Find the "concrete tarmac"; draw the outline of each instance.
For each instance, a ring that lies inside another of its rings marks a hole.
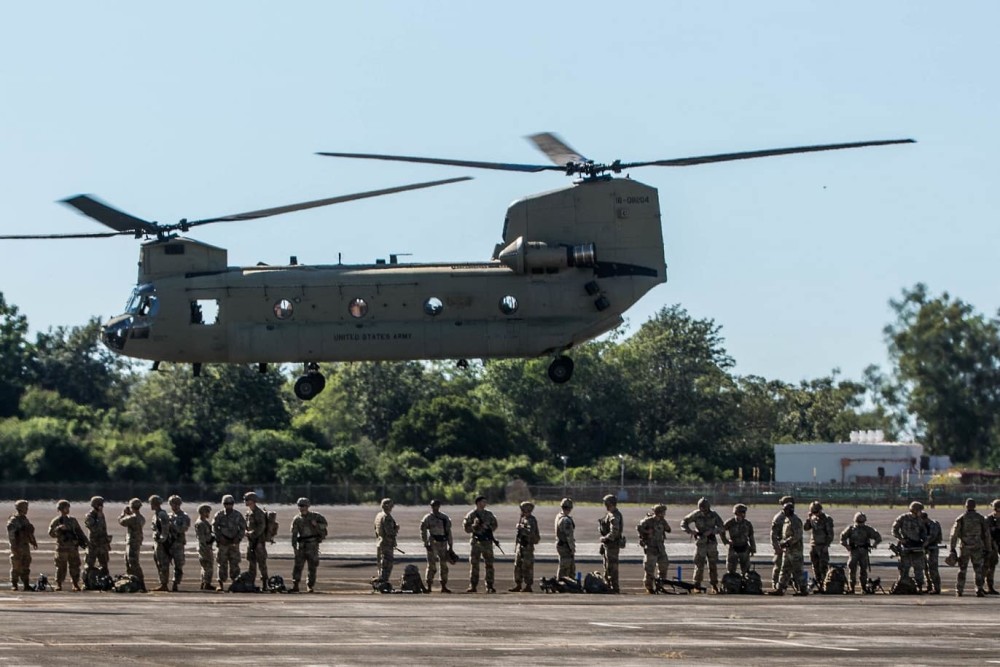
[[[128,664],[153,665],[227,664],[362,665],[396,663],[419,665],[522,664],[540,665],[601,664],[756,665],[812,664],[935,665],[1000,664],[996,627],[1000,598],[954,597],[955,568],[941,568],[945,595],[910,597],[880,595],[784,597],[705,595],[643,595],[640,553],[630,533],[621,568],[623,596],[541,594],[506,593],[512,582],[512,558],[498,556],[496,595],[467,595],[468,561],[453,565],[449,584],[455,594],[407,595],[372,595],[368,580],[376,570],[370,532],[374,506],[315,508],[331,518],[331,541],[323,546],[316,594],[235,594],[198,591],[197,557],[190,552],[180,593],[122,594],[90,592],[0,592],[0,665]],[[405,562],[423,562],[413,526],[427,509],[401,506],[394,513],[403,528],[404,556],[399,556],[393,578],[396,584]],[[44,534],[48,511],[34,502],[30,514],[38,529],[41,548],[34,553],[32,572],[52,575],[51,542]],[[292,567],[286,535],[295,508],[281,507],[281,536],[270,560],[270,572],[288,578]],[[772,507],[751,509],[761,548],[755,561],[767,585],[771,577],[766,533]],[[674,532],[669,540],[673,575],[680,564],[684,579],[691,580],[691,542]],[[580,507],[575,513],[581,546],[596,540],[591,524],[603,511],[597,507]],[[874,573],[888,586],[896,577],[895,562],[876,554]],[[501,521],[500,540],[508,545],[516,507],[494,507]],[[545,549],[540,549],[534,577],[554,575],[556,564]],[[459,533],[463,508],[448,508],[456,526],[456,551],[468,554],[467,536]],[[902,510],[868,511],[887,539],[890,520]],[[538,508],[544,543],[550,540],[553,507]],[[600,569],[595,550],[577,559],[582,572]],[[122,572],[121,538],[116,533],[111,573]],[[142,560],[148,583],[156,580],[148,543]],[[839,532],[855,509],[833,509]],[[626,524],[633,526],[645,509],[626,508]],[[946,534],[958,509],[941,511]],[[77,504],[72,514],[82,519],[85,508]],[[675,531],[677,512],[668,512]]]

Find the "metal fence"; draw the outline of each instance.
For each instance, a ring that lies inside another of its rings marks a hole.
[[[887,485],[870,486],[823,484],[791,485],[739,482],[687,485],[653,484],[627,484],[623,487],[617,482],[572,483],[565,485],[532,485],[514,479],[504,487],[468,491],[446,485],[356,483],[349,481],[336,484],[307,484],[295,485],[228,483],[223,484],[123,482],[66,483],[0,482],[0,499],[54,500],[64,498],[73,502],[84,502],[97,494],[112,502],[124,502],[133,497],[145,498],[155,493],[165,497],[174,493],[181,495],[186,502],[207,501],[218,502],[222,495],[229,493],[239,498],[246,490],[254,490],[267,503],[294,503],[298,497],[308,497],[313,504],[361,504],[377,502],[380,498],[391,497],[400,505],[422,505],[435,496],[447,503],[466,503],[481,492],[492,503],[512,503],[527,499],[544,502],[555,502],[564,497],[572,497],[574,501],[599,503],[606,494],[615,494],[624,503],[648,505],[660,502],[681,505],[693,504],[702,496],[719,505],[737,503],[774,505],[781,495],[792,495],[802,502],[814,499],[833,504],[872,506],[897,506],[917,500],[930,504],[957,505],[972,496],[985,508],[993,498],[1000,498],[1000,484],[923,486]]]

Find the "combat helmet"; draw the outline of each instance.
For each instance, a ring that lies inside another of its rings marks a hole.
[[[654,505],[651,509],[654,514],[661,514],[666,512],[667,508],[666,504],[660,503],[661,504]]]
[[[207,503],[204,503],[199,505],[197,509],[199,514],[211,512],[211,505]]]
[[[1000,499],[996,499],[992,501],[991,505],[992,509],[996,510],[1000,510]]]
[[[142,505],[142,500],[138,498],[132,498],[129,502],[129,507],[134,511],[140,509]]]
[[[734,505],[733,512],[734,515],[740,513],[746,513],[748,509],[746,505],[742,503]]]
[[[439,508],[441,505],[441,501],[437,499],[432,499],[430,502],[430,507],[433,509]]]
[[[68,509],[70,508],[70,502],[67,500],[63,499],[58,501],[57,505],[57,509],[59,510]]]
[[[162,505],[162,498],[159,496],[154,494],[148,498],[148,502],[150,506],[157,505]]]
[[[104,498],[100,496],[95,496],[91,498],[90,503],[91,507],[96,508],[103,506],[105,502]]]
[[[969,510],[971,510],[975,509],[977,505],[975,500],[971,498],[967,498],[965,501],[965,508]]]
[[[609,494],[604,496],[602,500],[605,505],[615,505],[616,507],[618,501],[616,496],[612,494]]]
[[[178,495],[173,493],[168,499],[168,504],[172,506],[177,505],[182,505],[182,498]]]
[[[299,497],[296,503],[298,507],[306,507],[310,506],[310,502],[308,498],[304,497]]]
[[[573,509],[574,503],[572,499],[567,497],[562,499],[559,506],[563,509]]]
[[[778,502],[779,505],[783,507],[786,504],[790,503],[794,505],[794,497],[785,495],[781,497]]]
[[[697,505],[699,509],[703,509],[705,510],[710,509],[710,503],[708,499],[703,497],[698,500]]]
[[[22,499],[15,502],[14,506],[16,510],[20,511],[22,510],[26,511],[28,509],[29,503],[27,500]]]
[[[230,494],[225,494],[221,499],[222,504],[225,505],[229,504],[230,505],[235,505],[235,497]]]
[[[912,511],[921,511],[924,509],[924,505],[918,501],[914,501],[910,503],[909,508]]]
[[[520,503],[519,507],[522,511],[526,511],[528,512],[532,511],[535,507],[534,503],[528,501],[524,501]]]
[[[867,519],[866,515],[862,512],[857,512],[854,516],[854,523],[865,523]]]
[[[390,498],[382,498],[380,505],[383,510],[390,509],[394,506],[394,501]]]
[[[822,511],[823,508],[821,503],[818,501],[813,501],[808,508],[811,513]]]
[[[249,491],[243,494],[243,499],[246,503],[246,501],[252,501],[257,502],[258,498],[257,494],[253,491]]]

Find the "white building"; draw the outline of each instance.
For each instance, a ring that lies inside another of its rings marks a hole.
[[[872,442],[881,439],[881,432],[851,433],[851,443],[802,443],[774,445],[775,463],[775,481],[779,483],[799,483],[878,484],[893,479],[906,481],[912,484],[919,484],[936,470],[946,469],[951,466],[948,457],[923,457],[923,445],[916,443]]]

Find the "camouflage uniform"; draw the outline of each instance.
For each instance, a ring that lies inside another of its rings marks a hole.
[[[485,499],[481,497],[477,499],[477,507],[466,514],[463,521],[463,527],[466,533],[470,534],[470,584],[467,592],[476,592],[480,576],[480,559],[485,563],[485,579],[488,593],[495,593],[494,584],[495,576],[493,543],[488,534],[492,534],[498,529],[498,523],[494,514],[489,510],[485,508]],[[481,501],[484,507],[478,506]]]
[[[966,502],[967,511],[956,519],[950,534],[950,551],[955,554],[957,545],[961,541],[961,552],[958,558],[958,564],[959,570],[956,581],[956,595],[963,595],[968,566],[971,559],[974,572],[977,591],[977,596],[984,596],[984,567],[985,555],[992,550],[992,540],[984,517],[975,510],[975,503]]]
[[[665,545],[666,534],[672,531],[665,517],[666,505],[658,505],[653,507],[651,512],[637,524],[637,529],[639,544],[644,553],[643,563],[644,573],[643,583],[645,590],[649,593],[656,593],[655,582],[657,576],[662,579],[668,579],[669,560]]]
[[[930,519],[925,511],[922,516],[927,532],[924,566],[928,592],[940,594],[941,588],[939,569],[939,552],[943,537],[943,532],[940,523]]]
[[[866,525],[866,517],[861,513],[857,513],[854,524],[844,529],[840,536],[840,542],[849,552],[848,568],[850,575],[850,586],[852,594],[856,589],[858,569],[860,568],[860,577],[863,593],[866,589],[870,567],[870,552],[883,540],[877,530]]]
[[[822,511],[822,507],[817,503],[811,506],[810,514],[803,525],[803,530],[811,532],[810,543],[810,559],[814,577],[822,591],[829,565],[829,547],[836,536],[833,519]],[[812,511],[813,506],[818,509]]]
[[[555,519],[556,547],[559,559],[557,578],[566,577],[572,578],[576,577],[575,560],[575,522],[570,515],[573,505],[572,500],[565,498],[562,502],[562,511]]]
[[[248,507],[245,516],[247,546],[246,550],[247,568],[252,580],[256,581],[258,568],[261,576],[262,588],[266,587],[268,576],[266,540],[267,530],[267,513],[254,503],[253,507]]]
[[[291,530],[291,543],[294,554],[294,563],[292,572],[293,586],[292,590],[297,592],[304,564],[308,564],[307,586],[310,593],[315,586],[317,569],[319,561],[319,545],[326,537],[328,533],[328,527],[327,520],[322,515],[308,510],[309,506],[308,499],[300,498],[297,503],[301,513],[292,521]]]
[[[899,556],[899,577],[908,576],[912,569],[913,577],[918,586],[922,589],[924,585],[923,575],[924,563],[924,556],[923,547],[927,536],[927,532],[922,520],[911,511],[898,516],[894,522],[891,531],[893,536],[897,539],[901,552]],[[911,508],[918,507],[915,511],[920,512],[924,507],[919,503],[911,503]]]
[[[803,565],[804,561],[803,546],[804,533],[803,522],[793,512],[786,515],[779,544],[782,556],[781,571],[779,577],[777,592],[783,593],[790,584],[799,589],[800,594],[804,594],[808,591],[802,584]]]
[[[138,580],[142,591],[146,590],[143,572],[140,561],[141,547],[143,539],[143,531],[146,520],[138,511],[142,504],[139,499],[132,499],[118,519],[118,523],[126,529],[126,549],[125,560],[126,574],[135,576]]]
[[[440,579],[442,592],[450,592],[447,586],[449,575],[449,567],[448,552],[453,549],[452,523],[447,515],[439,511],[440,502],[432,501],[431,507],[432,511],[423,517],[420,524],[421,539],[425,547],[427,557],[426,580],[426,586],[430,590],[440,562]]]
[[[780,543],[782,536],[782,531],[786,516],[782,508],[772,519],[770,530],[770,537],[773,551],[772,588],[777,590],[780,573],[782,558]],[[790,496],[783,496],[779,501],[779,505],[783,506],[788,503],[794,504],[794,499]]]
[[[756,551],[756,547],[752,524],[745,517],[745,508],[742,516],[734,516],[725,521],[720,536],[724,544],[728,545],[726,565],[727,572],[734,573],[739,569],[742,574],[746,574],[750,568],[751,557]]]
[[[56,539],[56,547],[54,560],[56,568],[56,590],[61,590],[68,568],[73,584],[74,590],[80,590],[80,573],[81,567],[80,548],[88,548],[88,541],[77,519],[68,515],[69,505],[68,501],[60,501],[59,508],[65,507],[66,513],[54,518],[49,526],[49,536]]]
[[[225,581],[230,578],[234,580],[240,575],[240,554],[239,545],[246,533],[246,523],[242,514],[234,510],[231,504],[224,502],[225,509],[218,511],[213,518],[213,532],[217,546],[217,555],[219,584],[221,590]],[[225,496],[224,500],[232,500],[232,496]]]
[[[532,514],[535,504],[528,502],[520,503],[521,514],[516,528],[515,541],[514,581],[515,585],[509,592],[517,592],[522,590],[522,583],[524,592],[531,592],[534,572],[534,548],[540,541],[540,535],[537,520]]]
[[[993,510],[991,514],[986,517],[986,524],[990,534],[992,547],[987,556],[986,561],[986,569],[985,578],[989,594],[994,595],[1000,594],[995,587],[995,573],[997,566],[1000,561],[1000,499],[993,501],[991,505]]]
[[[17,590],[18,580],[22,582],[24,589],[28,591],[30,572],[30,566],[32,558],[30,552],[32,547],[37,549],[37,542],[34,535],[34,527],[26,515],[28,507],[28,502],[22,500],[15,503],[17,512],[9,517],[7,524],[7,531],[10,548],[10,560],[11,564],[10,575],[12,589]]]
[[[607,512],[605,516],[599,520],[600,544],[601,542],[600,552],[603,558],[604,574],[605,581],[612,593],[620,593],[619,572],[620,550],[624,545],[625,540],[624,531],[624,521],[621,513],[617,508],[617,500],[615,496],[609,495],[604,497],[604,502]]]
[[[89,546],[85,561],[87,570],[91,571],[97,564],[100,574],[109,575],[108,567],[110,550],[111,538],[108,532],[106,518],[103,511],[99,511],[97,507],[93,507],[91,511],[86,515],[84,523],[89,535]],[[103,510],[103,498],[98,505]],[[98,499],[92,499],[92,504]]]
[[[199,507],[199,518],[194,525],[195,533],[198,543],[199,564],[201,569],[201,590],[210,590],[213,585],[215,560],[213,546],[215,541],[212,524],[207,518],[208,514],[202,514],[202,508],[206,508],[210,512],[210,506],[204,505]]]
[[[724,524],[721,518],[715,511],[711,510],[708,502],[703,499],[699,503],[699,509],[689,514],[682,519],[681,526],[683,530],[696,538],[694,585],[700,587],[703,580],[706,560],[708,564],[711,586],[717,590],[718,586],[718,575],[717,571],[718,555],[717,535],[723,531]]]
[[[170,569],[170,556],[171,546],[175,538],[173,527],[168,514],[162,507],[162,499],[158,496],[151,496],[149,500],[151,513],[150,520],[154,550],[153,559],[158,574],[159,586],[155,591],[167,591]]]
[[[182,579],[185,560],[186,533],[191,526],[191,520],[187,513],[180,509],[181,505],[179,497],[175,503],[171,497],[171,511],[168,518],[172,528],[173,541],[168,546],[168,565],[172,560],[173,566],[173,575],[172,590],[176,592]]]
[[[397,523],[391,515],[393,503],[390,499],[383,499],[381,504],[382,510],[376,517],[374,524],[374,530],[376,541],[376,550],[378,571],[377,575],[380,581],[389,582],[394,564],[394,551],[397,545],[397,537],[399,528]]]

